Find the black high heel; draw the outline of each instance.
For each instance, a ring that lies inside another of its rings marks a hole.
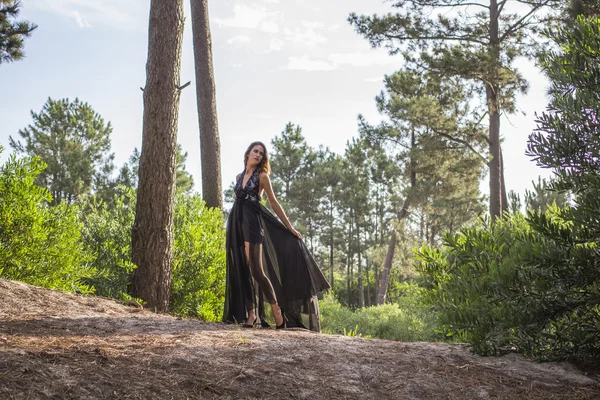
[[[244,328],[253,328],[255,323],[256,323],[257,319],[257,317],[255,317],[252,324],[249,324],[245,323],[241,326]]]
[[[276,329],[278,330],[281,329],[285,329],[286,327],[286,322],[285,317],[280,307],[280,312],[282,319],[282,323],[280,325],[276,325]]]

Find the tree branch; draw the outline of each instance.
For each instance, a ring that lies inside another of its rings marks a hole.
[[[477,43],[483,45],[487,45],[488,43],[481,40],[465,37],[461,37],[459,36],[455,37],[449,36],[451,37],[445,36],[419,36],[415,38],[409,36],[385,35],[383,36],[389,39],[404,40],[426,40],[424,41],[431,40],[446,40],[459,41],[463,41],[471,43]]]
[[[511,34],[518,29],[523,26],[525,26],[521,24],[534,13],[539,9],[547,5],[550,1],[551,0],[547,0],[542,3],[539,4],[534,7],[525,15],[515,23],[512,26],[508,27],[504,34],[500,37],[499,42],[501,43],[505,40],[507,36]]]
[[[475,149],[474,149],[472,145],[466,141],[462,139],[454,137],[446,133],[435,130],[436,134],[437,134],[450,140],[462,144],[470,150],[476,155],[480,158],[486,163],[489,161],[484,157]]]
[[[412,3],[423,7],[433,7],[437,8],[448,7],[456,7],[471,6],[475,6],[484,8],[489,9],[489,5],[487,5],[479,3],[474,3],[470,2],[464,3],[461,2],[448,4],[436,4],[434,7],[432,4],[419,1],[412,1]]]

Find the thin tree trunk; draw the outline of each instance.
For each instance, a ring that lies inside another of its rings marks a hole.
[[[507,193],[505,183],[505,178],[504,169],[505,169],[502,150],[500,147],[500,156],[501,168],[500,172],[501,176],[501,183],[502,201],[501,212],[502,214],[506,211],[508,210],[508,206],[509,206]]]
[[[371,298],[369,270],[370,270],[369,265],[369,260],[370,259],[366,258],[366,265],[365,263],[366,271],[366,279],[367,285],[366,287],[367,291],[366,302],[366,306],[369,307],[371,306]]]
[[[350,276],[351,270],[349,254],[348,252],[347,257],[347,303],[348,307],[350,307],[351,301],[351,291],[350,293],[351,287],[351,274]]]
[[[391,235],[385,262],[381,276],[381,280],[377,297],[376,301],[376,305],[380,305],[384,304],[387,290],[390,273],[396,245],[396,230],[394,229]]]
[[[223,204],[221,180],[220,147],[217,113],[216,96],[212,52],[212,41],[209,21],[208,0],[190,0],[195,64],[197,104],[199,119],[202,179],[202,195],[208,207],[222,208]]]
[[[374,265],[374,273],[375,287],[374,285],[375,291],[375,296],[377,296],[377,292],[380,284],[380,279],[381,279],[377,263],[373,263],[372,265]],[[375,297],[375,304],[377,300]]]
[[[357,221],[357,230],[358,252],[358,275],[359,297],[359,307],[363,309],[365,305],[364,290],[364,283],[363,279],[362,260],[361,248],[360,237],[360,227]]]
[[[382,273],[380,286],[378,291],[376,304],[380,305],[384,304],[387,291],[396,243],[396,231],[393,229],[389,244],[385,262]],[[412,154],[409,165],[410,171],[411,190],[416,187],[416,162]],[[404,201],[401,209],[398,213],[397,217],[399,221],[406,217],[410,203],[410,195],[407,195]],[[414,128],[411,131],[411,150],[416,149],[416,140]]]
[[[329,256],[330,260],[330,285],[333,289],[334,283],[334,237],[333,214],[333,204],[330,204],[330,219],[331,223],[330,230],[330,252]]]
[[[502,208],[502,196],[500,148],[500,114],[498,97],[499,93],[499,86],[495,83],[486,83],[486,93],[489,115],[489,152],[491,158],[489,162],[490,196],[490,215],[494,218],[501,216]],[[499,60],[499,48],[498,7],[497,0],[490,0],[490,40],[488,50],[490,54],[491,61],[490,68],[492,69],[490,82],[497,82],[497,76]]]
[[[159,312],[168,312],[170,290],[173,236],[175,178],[177,155],[177,128],[178,120],[181,47],[184,27],[183,0],[152,0],[150,7],[148,58],[146,66],[146,84],[143,97],[144,105],[142,147],[140,159],[136,212],[132,235],[132,260],[138,266],[133,274],[129,292],[135,297],[141,298],[146,301],[149,308]]]

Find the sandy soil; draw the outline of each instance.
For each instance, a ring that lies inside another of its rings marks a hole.
[[[231,325],[206,323],[157,314],[105,298],[78,296],[35,287],[12,281],[0,280],[0,399],[287,399],[600,399],[600,380],[597,375],[581,372],[568,363],[534,363],[514,354],[501,357],[480,357],[471,354],[465,345],[437,343],[408,343],[320,334],[301,330],[243,329]]]

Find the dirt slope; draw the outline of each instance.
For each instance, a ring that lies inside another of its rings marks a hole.
[[[249,399],[508,399],[600,399],[600,382],[597,377],[584,374],[567,363],[534,363],[516,355],[483,358],[470,354],[466,346],[435,343],[406,343],[320,334],[299,330],[241,329],[232,325],[206,323],[159,315],[103,298],[77,296],[35,287],[12,281],[0,280],[0,399],[192,399],[196,398]]]

